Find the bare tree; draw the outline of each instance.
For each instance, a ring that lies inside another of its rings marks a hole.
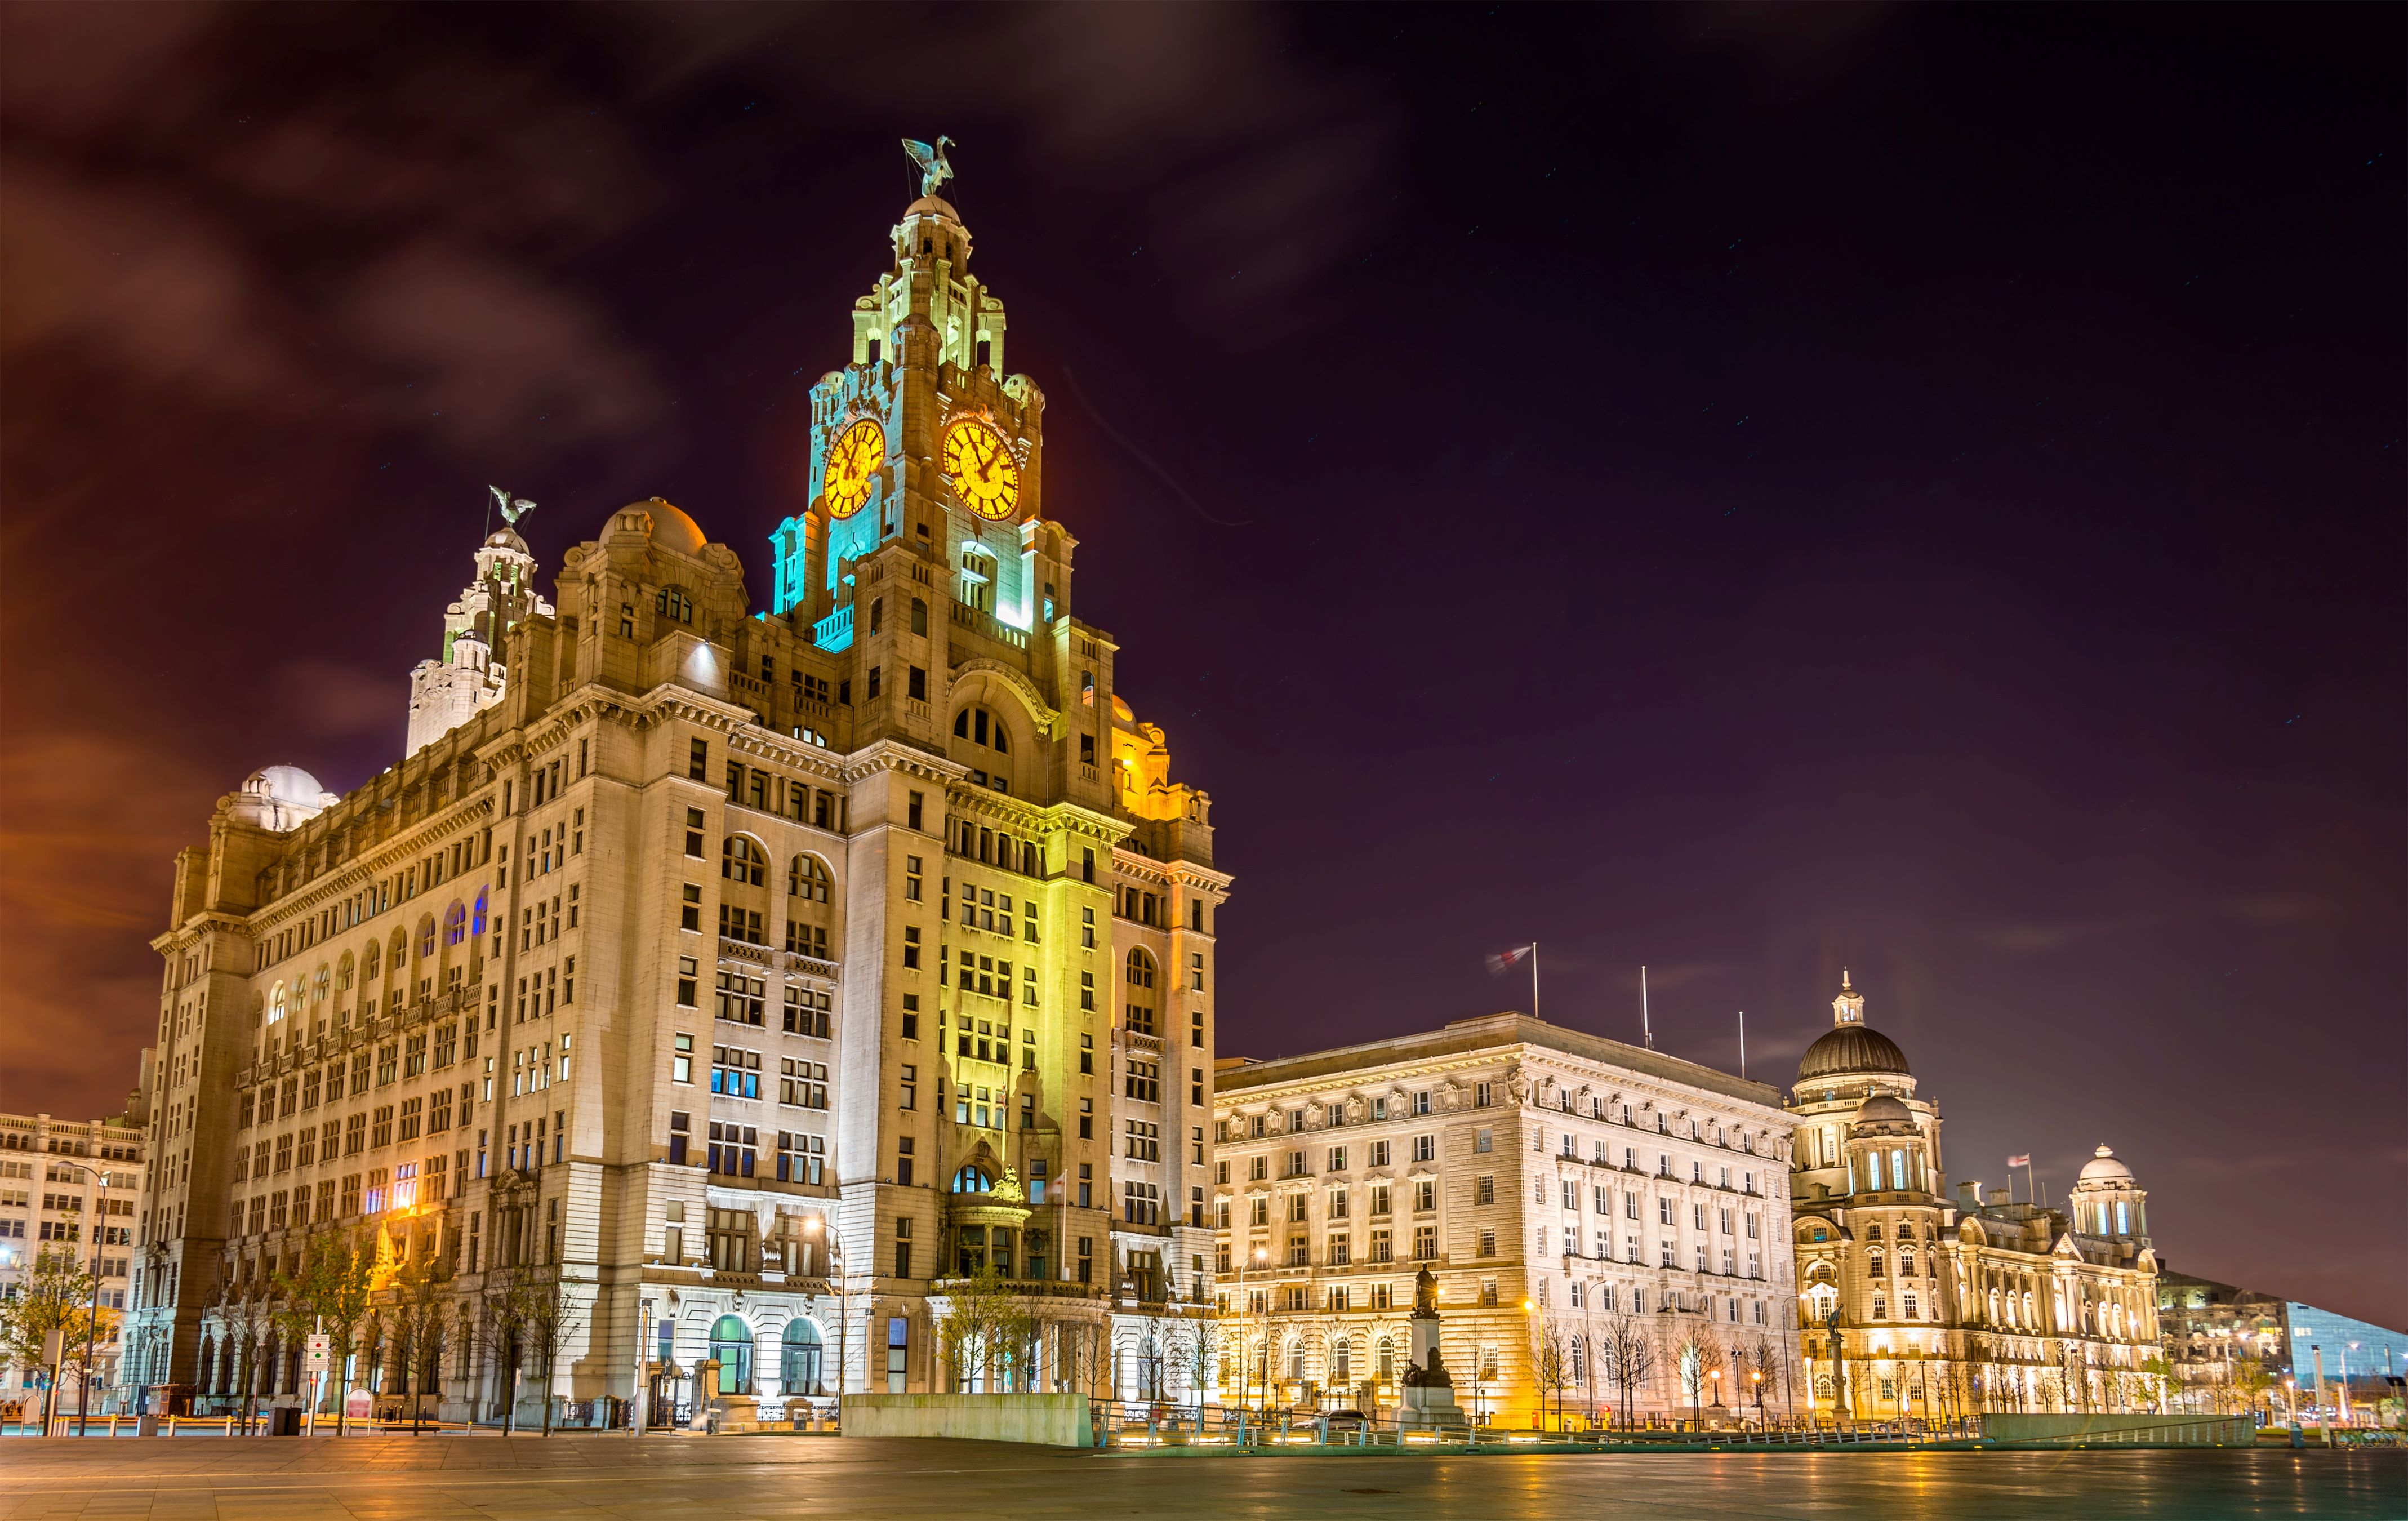
[[[523,1339],[530,1310],[530,1295],[523,1280],[527,1268],[487,1272],[480,1298],[477,1333],[480,1346],[480,1366],[492,1370],[501,1385],[497,1391],[505,1437],[514,1433],[518,1373],[524,1353]]]
[[[1174,1322],[1173,1332],[1177,1356],[1193,1388],[1199,1427],[1202,1423],[1206,1386],[1212,1382],[1222,1339],[1222,1329],[1217,1316],[1199,1314]]]
[[[1655,1342],[1644,1321],[1626,1311],[1611,1311],[1601,1316],[1599,1332],[1593,1340],[1594,1352],[1618,1393],[1625,1429],[1635,1428],[1635,1399],[1637,1391],[1652,1378],[1656,1362]]]
[[[1546,1429],[1547,1399],[1551,1393],[1555,1400],[1555,1414],[1559,1424],[1563,1413],[1562,1394],[1571,1382],[1570,1337],[1565,1326],[1551,1312],[1542,1311],[1536,1316],[1532,1328],[1533,1367],[1540,1394],[1540,1427]]]
[[[1701,1418],[1703,1396],[1711,1373],[1719,1363],[1720,1350],[1710,1335],[1696,1325],[1682,1325],[1669,1328],[1667,1351],[1670,1363],[1679,1377],[1681,1392],[1692,1401],[1693,1419]]]
[[[390,1316],[406,1392],[410,1398],[413,1432],[423,1429],[423,1396],[426,1383],[439,1377],[441,1343],[450,1308],[454,1275],[448,1256],[436,1250],[431,1237],[405,1259],[391,1286]]]
[[[566,1343],[581,1325],[581,1304],[577,1292],[584,1281],[570,1278],[560,1265],[547,1268],[526,1263],[514,1270],[522,1296],[526,1349],[541,1371],[544,1403],[543,1435],[548,1438],[553,1430],[556,1401],[553,1391],[558,1359]]]

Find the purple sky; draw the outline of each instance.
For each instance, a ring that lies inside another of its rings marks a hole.
[[[1048,391],[1050,506],[1081,537],[1081,612],[1122,639],[1122,687],[1214,801],[1237,897],[1222,927],[1222,1049],[1264,1055],[1403,1031],[1526,1001],[1482,955],[1538,939],[1551,1019],[1634,1039],[1643,962],[1662,1047],[1727,1067],[1747,1009],[1751,1076],[1786,1080],[1846,965],[1946,1114],[1950,1171],[2000,1183],[2006,1152],[2031,1150],[2053,1198],[2101,1140],[2133,1165],[2173,1266],[2408,1325],[2408,659],[2403,659],[2403,15],[2397,7],[1417,10],[109,7],[0,10],[0,469],[9,724],[0,726],[0,1107],[113,1112],[151,1022],[169,858],[249,769],[289,761],[347,789],[398,754],[406,678],[466,575],[489,481],[543,503],[524,525],[549,574],[616,503],[661,493],[740,552],[765,603],[764,534],[799,503],[810,381],[834,365],[910,187],[896,138],[953,136],[954,199],[1012,320],[1011,361]]]

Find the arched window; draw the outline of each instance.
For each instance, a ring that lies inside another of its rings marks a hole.
[[[397,981],[405,975],[408,942],[406,932],[399,928],[395,928],[391,938],[388,949],[389,968]]]
[[[322,962],[314,973],[311,985],[311,1002],[313,1006],[324,1003],[329,996],[331,981],[329,969]]]
[[[1382,1336],[1376,1345],[1376,1377],[1383,1382],[1392,1381],[1395,1376],[1395,1343],[1391,1338]]]
[[[355,976],[355,964],[351,953],[347,952],[342,954],[336,969],[334,988],[337,994],[348,992],[353,987]]]
[[[468,915],[465,906],[456,900],[447,910],[444,924],[444,944],[448,947],[457,947],[466,939],[467,932]]]
[[[1306,1350],[1301,1339],[1293,1339],[1288,1342],[1287,1355],[1288,1381],[1300,1383],[1305,1379]]]
[[[742,884],[759,886],[766,882],[767,859],[760,847],[746,836],[731,835],[723,842],[723,877]]]
[[[712,1327],[710,1341],[710,1356],[720,1362],[719,1393],[728,1395],[748,1393],[751,1389],[753,1341],[750,1328],[741,1318],[731,1314],[719,1317]]]
[[[910,603],[910,633],[919,636],[925,636],[927,632],[928,619],[927,602],[915,596]]]
[[[273,986],[268,999],[266,1011],[266,1022],[272,1025],[280,1022],[285,1018],[287,1011],[287,991],[284,983],[280,981]]]
[[[487,930],[487,893],[481,889],[476,897],[471,917],[470,933],[480,938]]]
[[[1155,985],[1156,967],[1151,955],[1142,949],[1132,949],[1126,959],[1125,977],[1129,986],[1149,989]]]
[[[1000,717],[983,707],[970,707],[957,713],[953,728],[954,735],[1004,754],[1010,753],[1005,725]]]
[[[976,1164],[961,1168],[953,1180],[952,1191],[957,1194],[986,1194],[993,1190],[993,1178]]]
[[[433,958],[437,950],[437,927],[432,915],[422,916],[418,932],[420,959],[424,960]]]
[[[1571,1338],[1570,1348],[1570,1376],[1575,1383],[1584,1382],[1586,1376],[1585,1347],[1584,1339],[1577,1335]]]
[[[1351,1386],[1354,1357],[1351,1341],[1341,1339],[1334,1345],[1331,1383],[1333,1388],[1342,1390]]]
[[[789,868],[789,892],[791,896],[811,902],[825,903],[830,901],[832,879],[827,868],[815,856],[804,853],[794,857]]]
[[[788,1323],[782,1340],[781,1379],[782,1392],[788,1396],[823,1394],[822,1376],[823,1340],[819,1328],[809,1320],[797,1317]]]

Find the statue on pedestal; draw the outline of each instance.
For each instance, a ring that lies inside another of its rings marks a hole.
[[[1410,1361],[1400,1380],[1402,1401],[1400,1420],[1404,1426],[1430,1428],[1459,1428],[1465,1419],[1455,1406],[1452,1377],[1444,1365],[1441,1354],[1435,1273],[1425,1264],[1416,1276],[1411,1330]]]

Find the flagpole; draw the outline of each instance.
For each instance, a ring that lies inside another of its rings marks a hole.
[[[1532,1016],[1534,1020],[1540,1019],[1539,971],[1539,943],[1534,941],[1531,946],[1531,954],[1533,987],[1533,1002]]]
[[[1744,1010],[1739,1012],[1740,1075],[1744,1082],[1746,1066],[1744,1026]]]
[[[1646,967],[1642,963],[1641,971],[1642,1011],[1642,1029],[1645,1047],[1652,1050],[1652,1023],[1649,1015],[1646,975]]]

